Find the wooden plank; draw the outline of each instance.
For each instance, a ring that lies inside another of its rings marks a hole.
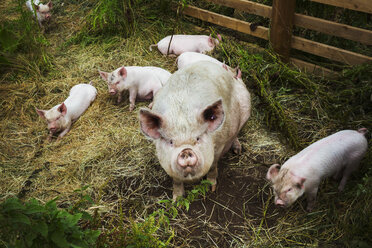
[[[259,26],[253,31],[250,27],[251,23],[239,20],[212,12],[189,5],[183,9],[183,13],[189,16],[197,18],[201,20],[225,27],[244,33],[263,39],[268,40],[268,28]]]
[[[335,77],[339,75],[338,73],[327,68],[317,65],[294,58],[290,58],[290,63],[307,73],[311,73],[316,75],[328,77]]]
[[[351,40],[363,43],[363,44],[372,45],[372,31],[351,26],[330,21],[319,18],[304,15],[300,14],[295,14],[294,20],[294,24],[297,26],[313,30],[324,33],[330,35],[340,37]],[[371,4],[372,4],[372,0],[371,0]]]
[[[293,24],[296,2],[296,0],[288,0],[284,1],[280,0],[274,0],[273,2],[271,19],[270,38],[270,43],[274,51],[279,54],[280,57],[283,62],[288,62],[291,48],[292,32]]]
[[[240,11],[243,11],[252,14],[258,15],[263,17],[270,18],[271,16],[271,6],[266,5],[258,3],[245,0],[205,0],[207,1],[216,4],[222,5],[228,7],[234,8]]]
[[[334,6],[359,11],[372,14],[372,1],[370,0],[309,0],[311,1]]]
[[[367,62],[371,62],[372,58],[361,54],[356,53],[346,50],[331,46],[317,42],[312,41],[296,36],[292,36],[292,48],[303,51],[336,61],[351,65],[361,64]]]
[[[330,35],[339,37],[363,43],[363,44],[372,45],[372,31],[330,21],[319,18],[309,16],[295,13],[294,21],[294,25],[304,28],[313,30],[324,33]],[[270,18],[271,16],[272,7],[266,5],[253,2],[245,0],[205,0],[207,1],[216,4],[237,9],[237,10],[246,12],[246,13],[258,15],[263,17]]]

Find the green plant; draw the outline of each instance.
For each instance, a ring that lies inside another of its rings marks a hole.
[[[83,230],[78,226],[78,222],[82,220],[87,220],[91,219],[90,215],[81,213],[69,212],[65,210],[57,208],[56,203],[57,198],[50,201],[45,204],[42,204],[34,198],[23,204],[18,198],[11,197],[0,205],[0,234],[1,242],[9,247],[90,247],[94,246],[95,242],[101,232],[97,230]]]
[[[48,69],[51,65],[51,60],[47,52],[47,47],[49,43],[41,31],[36,19],[29,10],[24,7],[24,1],[18,0],[15,10],[17,18],[2,21],[0,24],[0,72],[9,69],[13,69],[34,74]]]

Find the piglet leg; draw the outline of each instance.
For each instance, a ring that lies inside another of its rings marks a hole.
[[[313,209],[315,205],[316,201],[316,197],[318,189],[318,187],[316,187],[312,188],[308,193],[307,191],[307,211],[311,212]]]
[[[63,130],[58,136],[57,140],[59,140],[69,132],[71,128],[71,124],[70,124],[66,127],[67,128]]]
[[[137,94],[137,90],[135,89],[130,89],[129,92],[129,96],[130,106],[129,111],[133,111],[133,110],[135,106],[135,102]]]

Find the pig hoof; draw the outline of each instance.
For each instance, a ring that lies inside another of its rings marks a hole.
[[[211,186],[211,191],[214,192],[215,192],[216,188],[216,184],[215,184]]]
[[[129,109],[129,111],[133,111],[134,110],[134,106],[130,106]]]
[[[234,153],[240,155],[241,153],[242,148],[240,143],[238,139],[236,138],[234,141],[232,146],[233,150]]]
[[[149,109],[152,109],[153,103],[152,101],[148,106]]]

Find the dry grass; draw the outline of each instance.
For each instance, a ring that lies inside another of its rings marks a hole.
[[[147,48],[173,28],[164,22],[165,29],[158,26],[159,20],[153,24],[145,23],[129,38],[125,39],[117,35],[102,38],[99,42],[84,46],[72,43],[66,44],[76,31],[80,30],[84,9],[82,4],[65,4],[63,9],[57,1],[56,8],[59,12],[46,34],[50,43],[49,51],[53,59],[53,66],[47,74],[9,73],[2,75],[0,82],[1,115],[0,124],[1,135],[0,154],[0,196],[2,200],[12,195],[27,199],[33,197],[45,202],[57,196],[59,205],[64,207],[73,203],[79,198],[75,191],[85,185],[90,185],[87,192],[95,201],[94,209],[98,209],[101,219],[99,226],[111,241],[123,235],[118,227],[130,228],[133,222],[140,223],[151,213],[162,206],[157,201],[171,198],[171,181],[159,164],[154,153],[154,147],[140,132],[137,117],[139,107],[146,106],[148,102],[138,102],[134,112],[128,112],[128,99],[119,105],[115,104],[115,99],[108,95],[105,82],[99,78],[98,70],[111,71],[122,65],[157,66],[175,72],[174,58],[166,58],[156,51],[150,52]],[[194,247],[234,247],[331,246],[336,247],[349,243],[343,239],[350,228],[344,225],[355,220],[351,212],[359,210],[370,216],[371,196],[363,199],[364,208],[360,210],[360,198],[354,194],[356,187],[349,187],[344,195],[338,196],[334,181],[326,181],[320,189],[318,208],[312,213],[306,213],[303,207],[305,203],[303,199],[289,209],[283,210],[273,206],[271,189],[264,178],[268,166],[276,162],[282,162],[296,152],[283,143],[283,134],[268,130],[262,100],[253,93],[253,109],[252,116],[240,134],[243,151],[241,157],[229,153],[222,159],[218,193],[208,193],[206,198],[196,200],[187,211],[180,209],[177,217],[170,220],[170,226],[175,233],[171,246]],[[70,132],[60,141],[45,142],[47,135],[46,125],[37,115],[34,108],[48,109],[65,99],[71,87],[80,83],[87,83],[92,80],[98,91],[97,99],[73,126]],[[294,113],[298,123],[310,123],[300,129],[308,129],[299,136],[315,140],[328,134],[330,126],[322,128],[320,123]],[[227,58],[232,63],[238,63],[241,58],[230,57],[219,50],[216,56]],[[239,44],[232,36],[224,35],[228,44]],[[183,23],[184,32],[193,33],[198,31]],[[163,239],[168,239],[161,227],[156,235]],[[252,79],[247,76],[247,85],[254,93]],[[296,94],[291,99],[283,98],[281,103],[295,101]],[[368,166],[368,160],[364,160],[362,167]],[[253,46],[241,43],[248,49]],[[358,182],[356,177],[351,183]]]

